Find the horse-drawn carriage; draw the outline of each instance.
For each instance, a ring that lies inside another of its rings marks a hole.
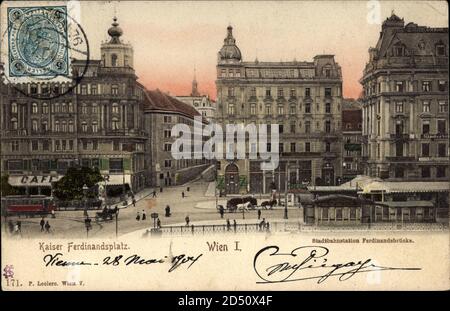
[[[101,220],[104,221],[108,220],[112,220],[117,213],[118,212],[118,208],[116,207],[113,209],[105,207],[101,212],[97,212],[95,218],[95,219],[97,222]]]

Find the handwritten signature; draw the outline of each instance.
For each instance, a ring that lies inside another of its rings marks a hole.
[[[165,256],[162,258],[153,258],[147,259],[135,254],[127,257],[120,255],[113,257],[109,256],[104,258],[101,263],[86,262],[82,260],[80,261],[71,261],[65,260],[62,253],[57,253],[53,254],[48,254],[43,257],[43,260],[46,267],[53,266],[65,267],[66,266],[100,266],[98,265],[114,266],[147,265],[164,263],[168,262],[170,265],[168,272],[172,272],[183,265],[187,265],[187,269],[191,267],[203,254],[195,256],[188,256],[184,254],[168,257],[170,256]]]
[[[328,263],[327,257],[330,252],[328,248],[321,246],[300,246],[287,253],[281,252],[278,246],[273,245],[265,247],[258,251],[254,257],[253,266],[256,273],[262,281],[256,283],[273,283],[290,282],[308,280],[317,280],[318,285],[331,277],[338,277],[338,281],[345,281],[360,273],[365,273],[375,271],[398,270],[421,270],[421,268],[387,267],[375,265],[371,258],[354,261],[350,261],[342,263]]]

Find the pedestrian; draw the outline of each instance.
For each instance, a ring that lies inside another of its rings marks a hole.
[[[186,225],[187,226],[189,226],[190,219],[189,216],[187,216],[185,217]]]
[[[162,194],[163,190],[162,186],[160,186],[160,187],[160,191]]]
[[[190,191],[190,187],[188,185],[187,190],[188,193]]]
[[[45,221],[43,217],[42,218],[40,222],[41,230],[42,233],[44,230]]]
[[[229,219],[226,220],[227,231],[230,231],[231,225]]]
[[[55,215],[55,211],[53,207],[51,211],[52,218],[53,218],[57,217]]]
[[[145,210],[142,210],[142,220],[146,220],[146,215]]]
[[[8,224],[9,233],[12,234],[14,230],[14,225],[12,221],[10,220],[9,219]]]
[[[152,197],[155,198],[156,196],[156,190],[153,190],[153,194]]]
[[[134,208],[136,205],[136,201],[134,197],[133,196],[132,202]]]
[[[223,219],[224,213],[224,208],[221,204],[219,208],[219,212],[220,214],[222,219]]]
[[[234,232],[236,232],[237,228],[237,223],[235,219],[234,218],[233,223]]]
[[[21,221],[17,221],[17,224],[16,222],[18,229],[19,233],[21,233]]]
[[[170,217],[171,215],[170,211],[170,207],[168,204],[165,209],[165,217]]]
[[[140,217],[140,213],[138,210],[136,218],[137,221],[140,221],[141,215]]]
[[[46,221],[45,226],[46,233],[50,233],[50,229],[51,227],[48,221]]]
[[[264,229],[266,224],[265,219],[264,217],[263,219],[259,224],[260,231],[261,230],[263,230]]]
[[[161,222],[158,216],[157,221],[157,228],[161,228]]]
[[[270,226],[268,221],[266,224],[266,231],[269,232],[270,230]]]
[[[182,192],[182,198],[186,197],[185,196],[185,194],[183,190]]]
[[[258,215],[258,220],[260,220],[261,215],[261,211],[259,208],[257,213]]]

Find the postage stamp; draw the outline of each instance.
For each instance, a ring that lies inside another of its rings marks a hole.
[[[46,7],[18,7],[8,8],[8,17],[9,75],[12,77],[33,76],[40,77],[53,77],[59,75],[67,76],[69,72],[68,49],[67,24],[67,8],[64,6],[50,6]]]

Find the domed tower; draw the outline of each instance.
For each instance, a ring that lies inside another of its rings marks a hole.
[[[133,49],[131,45],[122,42],[120,38],[123,34],[123,30],[119,26],[117,21],[117,17],[114,16],[112,26],[108,29],[108,33],[111,38],[108,42],[101,43],[101,50],[102,66],[107,67],[128,67],[133,68]]]
[[[236,41],[233,36],[232,31],[232,26],[228,26],[227,29],[227,36],[224,40],[224,43],[221,49],[218,53],[218,62],[221,63],[237,63],[241,62],[242,58],[241,53],[239,49],[236,44]]]

